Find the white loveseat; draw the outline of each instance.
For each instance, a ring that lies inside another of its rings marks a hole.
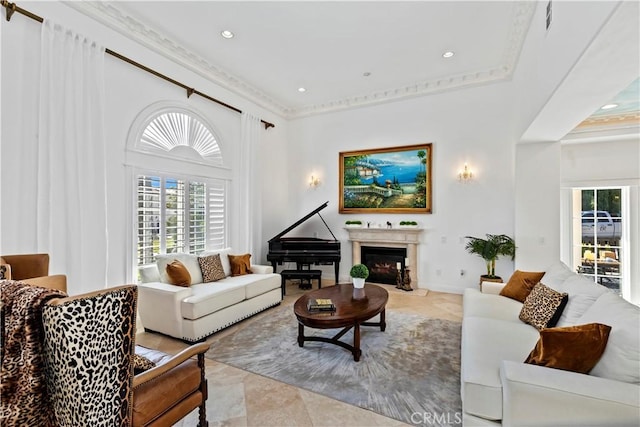
[[[604,354],[588,375],[546,367],[523,363],[536,344],[539,337],[537,329],[519,320],[519,314],[523,304],[515,300],[499,295],[503,284],[483,283],[482,292],[476,289],[466,289],[463,298],[463,316],[461,354],[461,393],[463,404],[463,422],[465,426],[503,425],[508,426],[640,426],[640,309],[624,300],[604,287],[574,273],[564,264],[558,263],[547,270],[540,282],[555,290],[568,293],[568,302],[556,327],[597,323],[602,323],[612,327]]]
[[[158,256],[158,263],[140,267],[141,282],[138,286],[139,292],[138,303],[139,315],[145,330],[159,332],[189,342],[200,341],[218,331],[268,308],[281,303],[281,282],[280,275],[273,272],[273,267],[264,265],[251,265],[252,274],[232,277],[228,255],[236,253],[229,248],[223,250],[209,251],[201,255],[219,254],[226,278],[214,282],[202,283],[202,276],[196,255],[184,254],[175,254]],[[191,286],[185,287],[169,284],[166,274],[161,274],[165,265],[174,259],[181,261],[190,273],[192,280]]]

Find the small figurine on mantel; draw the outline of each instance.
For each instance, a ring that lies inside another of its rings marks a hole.
[[[388,229],[391,229],[392,227],[392,223],[389,221],[387,221],[386,224]]]

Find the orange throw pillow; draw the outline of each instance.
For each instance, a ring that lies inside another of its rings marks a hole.
[[[524,302],[526,298],[537,283],[541,280],[545,273],[543,272],[528,272],[516,270],[511,277],[506,285],[501,290],[500,295],[516,300],[520,302]]]
[[[189,272],[182,262],[175,260],[166,265],[166,272],[170,283],[178,286],[189,287],[191,283],[191,277]]]
[[[582,325],[544,329],[540,331],[540,337],[535,347],[526,359],[525,363],[587,374],[597,364],[605,350],[611,328],[607,325],[596,323]]]
[[[250,269],[250,254],[246,254],[242,255],[227,255],[230,262],[231,270],[231,276],[238,276],[252,273]]]

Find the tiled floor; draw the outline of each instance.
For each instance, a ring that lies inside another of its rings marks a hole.
[[[400,426],[405,424],[400,422],[348,404],[214,361],[206,358],[206,368],[209,387],[207,418],[211,427],[216,426]],[[462,300],[461,295],[441,293],[419,289],[412,292],[406,292],[384,285],[390,295],[387,307],[389,309],[444,319],[462,321]],[[156,349],[169,353],[176,353],[188,345],[180,341],[157,334],[141,332],[137,336],[137,344]],[[261,317],[270,315],[268,310],[217,333],[206,340],[211,343],[223,336],[260,321]],[[282,304],[292,306],[295,301],[304,291],[299,289],[295,283],[288,283],[286,296]]]

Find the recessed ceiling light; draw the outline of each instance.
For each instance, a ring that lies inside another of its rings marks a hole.
[[[234,33],[228,30],[224,30],[220,33],[223,38],[230,39],[234,37]]]
[[[371,72],[364,72],[363,75],[365,77],[369,77],[371,74]]]
[[[603,106],[602,105],[601,110],[605,110],[612,109],[618,107],[618,104],[607,104]]]
[[[447,51],[442,54],[443,59],[444,58],[450,58],[454,56],[456,54],[452,51]]]
[[[302,93],[302,92],[306,92],[306,88],[302,87],[300,87],[299,86],[298,91]]]

